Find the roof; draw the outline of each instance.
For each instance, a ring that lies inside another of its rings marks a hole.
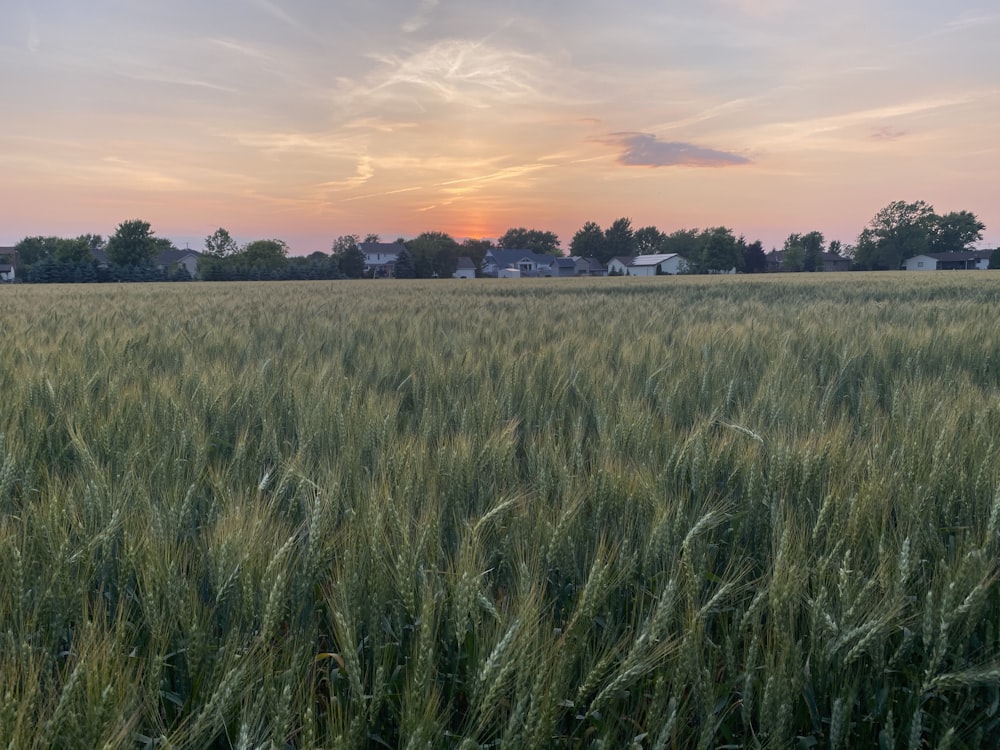
[[[494,248],[487,251],[485,258],[492,258],[494,264],[500,267],[515,265],[519,262],[525,260],[529,260],[537,265],[546,266],[550,265],[555,256],[539,253],[524,249],[514,249]]]
[[[553,257],[553,259],[550,263],[550,266],[556,266],[560,268],[575,269],[576,267],[576,262],[574,259],[567,257]]]
[[[923,256],[942,261],[963,261],[989,259],[992,254],[993,250],[975,250],[973,251],[950,252],[922,254]]]
[[[156,265],[165,266],[171,265],[180,261],[185,258],[190,256],[201,257],[201,253],[197,251],[189,249],[175,249],[166,250],[160,253],[155,260]]]
[[[587,257],[577,256],[572,256],[573,260],[578,263],[582,262],[587,263],[592,271],[597,270],[605,270],[605,266],[595,257],[591,256]]]
[[[396,254],[406,249],[403,243],[394,242],[390,243],[380,242],[360,242],[356,245],[364,254],[380,254],[387,255]]]
[[[625,265],[630,265],[634,267],[640,267],[658,265],[679,256],[677,253],[671,253],[669,254],[655,254],[635,256],[630,263]]]
[[[461,256],[457,258],[457,270],[475,270],[476,267],[474,261],[470,258],[466,256]]]
[[[612,261],[617,261],[623,265],[627,266],[630,265],[636,256],[615,256],[609,260],[609,266]]]
[[[8,273],[12,271],[13,267],[9,264],[0,264],[0,273]]]

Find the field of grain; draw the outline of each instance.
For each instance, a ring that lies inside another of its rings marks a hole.
[[[795,277],[0,287],[0,747],[21,748],[457,748],[978,747],[994,741],[1000,725],[1000,274],[881,274]]]

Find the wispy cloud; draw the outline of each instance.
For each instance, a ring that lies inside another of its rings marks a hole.
[[[41,47],[41,38],[38,30],[37,23],[33,15],[29,14],[27,17],[27,26],[26,47],[32,54],[37,53]]]
[[[870,136],[873,140],[880,141],[894,141],[904,137],[907,135],[906,131],[896,129],[889,126],[881,126],[873,129]]]
[[[390,98],[396,96],[419,100],[426,97],[446,102],[460,102],[466,106],[487,107],[497,103],[527,98],[538,98],[538,82],[534,72],[544,64],[535,56],[495,47],[483,42],[463,40],[445,40],[405,56],[389,55],[375,57],[382,63],[382,68],[371,75],[365,83],[348,93],[357,98]]]
[[[661,141],[653,134],[637,132],[616,132],[592,139],[597,142],[620,149],[618,160],[621,165],[658,167],[673,166],[718,167],[741,165],[751,163],[749,159],[738,154],[704,147],[690,143],[671,141]]]
[[[946,24],[946,28],[953,31],[960,31],[978,27],[1000,24],[1000,13],[974,12],[966,12]]]
[[[401,30],[406,33],[413,33],[426,26],[429,20],[429,16],[439,3],[439,0],[421,0],[417,13],[402,24]]]

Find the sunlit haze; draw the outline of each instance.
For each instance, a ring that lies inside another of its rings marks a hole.
[[[434,230],[462,237],[496,237],[516,225],[557,232],[565,249],[582,224],[630,217],[634,227],[652,224],[664,231],[724,225],[771,248],[792,232],[820,231],[829,239],[851,244],[874,213],[893,200],[925,200],[941,212],[971,210],[988,226],[981,247],[1000,246],[1000,11],[995,1],[859,0],[819,3],[791,0],[566,1],[394,0],[243,0],[140,2],[124,0],[5,0],[0,7],[0,166],[0,246],[34,235],[112,234],[121,221],[140,217],[179,246],[200,249],[205,236],[224,226],[240,241],[273,237],[285,240],[296,255],[329,248],[338,235],[377,233],[386,241]]]

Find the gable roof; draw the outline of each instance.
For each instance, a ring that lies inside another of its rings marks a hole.
[[[921,254],[925,257],[943,261],[964,261],[989,259],[992,254],[993,250],[974,250],[972,251],[949,252]]]
[[[159,266],[168,266],[179,262],[185,258],[190,257],[200,258],[202,254],[197,251],[189,249],[179,249],[173,248],[164,251],[159,254],[154,263]]]
[[[668,254],[652,254],[635,256],[628,265],[635,267],[641,267],[658,265],[679,256],[677,253],[670,253]]]
[[[630,265],[636,256],[614,256],[609,260],[608,265],[613,261],[617,261],[623,265],[626,266]]]
[[[457,258],[457,270],[472,270],[474,271],[476,267],[474,261],[469,257],[465,256],[461,256]]]
[[[360,242],[356,245],[363,253],[367,254],[398,255],[398,253],[406,249],[403,243],[394,242],[390,243],[380,242]]]
[[[519,262],[524,260],[528,260],[539,266],[549,266],[555,256],[535,252],[523,249],[515,249],[493,248],[488,250],[484,257],[487,262],[491,257],[494,264],[500,267],[515,265]]]

